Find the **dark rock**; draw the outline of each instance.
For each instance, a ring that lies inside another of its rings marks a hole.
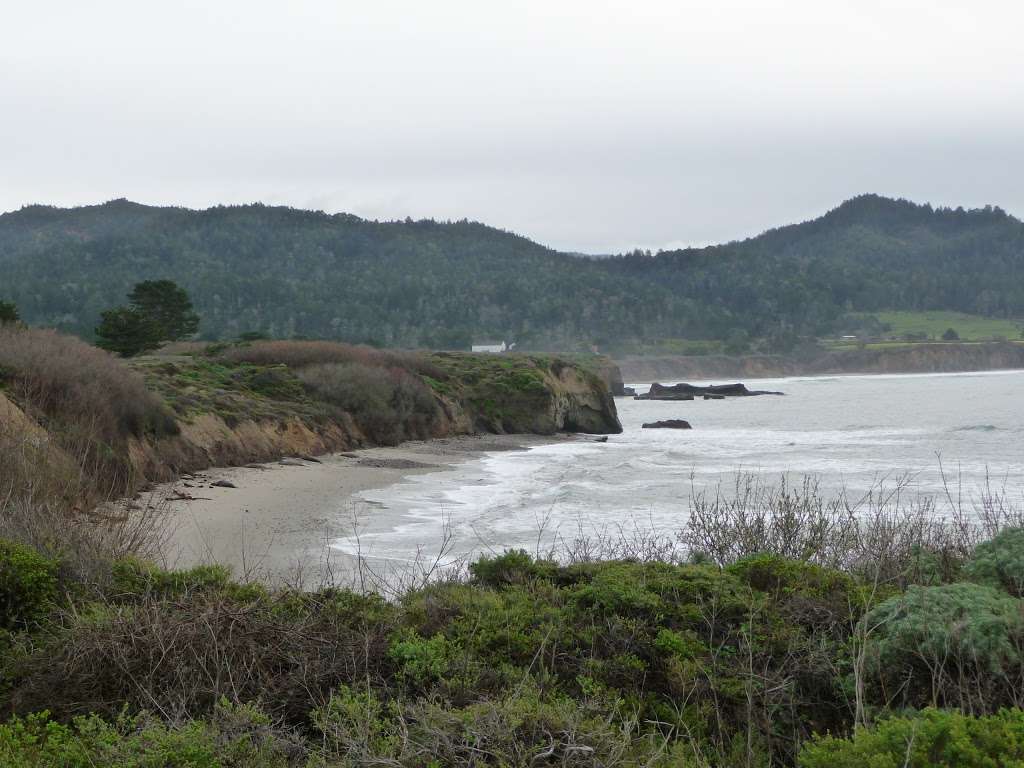
[[[744,384],[740,383],[721,385],[698,386],[685,383],[668,386],[657,383],[653,383],[646,394],[637,395],[635,399],[648,400],[672,400],[677,401],[692,400],[697,396],[702,396],[706,399],[722,399],[726,397],[739,397],[763,395],[782,395],[782,392],[757,390],[748,390]]]
[[[302,454],[297,457],[305,461],[319,464],[322,463],[319,459],[310,455]]]
[[[220,479],[222,480],[217,480],[211,483],[211,487],[232,488],[238,488],[235,484],[227,480]]]
[[[668,429],[690,429],[692,428],[688,421],[677,419],[671,419],[647,423],[643,423],[642,428],[647,429],[653,429],[657,428]]]

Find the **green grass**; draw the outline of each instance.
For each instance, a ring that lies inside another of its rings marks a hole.
[[[1012,320],[992,318],[947,311],[917,312],[894,311],[874,313],[880,322],[892,327],[885,335],[899,338],[905,334],[925,334],[930,338],[939,339],[947,329],[954,328],[962,341],[978,341],[1002,338],[1013,340],[1021,338],[1024,327],[1024,320]]]

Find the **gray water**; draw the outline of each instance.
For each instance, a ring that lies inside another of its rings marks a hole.
[[[518,546],[534,552],[554,540],[622,528],[670,534],[684,526],[690,494],[734,480],[737,472],[759,472],[771,483],[783,476],[816,475],[825,493],[865,491],[878,483],[909,477],[912,493],[942,494],[944,475],[969,496],[987,481],[1009,491],[1019,502],[1024,488],[1024,371],[947,374],[802,377],[748,381],[752,388],[782,390],[786,395],[679,402],[616,400],[624,432],[610,437],[607,443],[573,442],[486,455],[449,471],[415,476],[391,487],[363,493],[358,548],[363,555],[403,562],[439,546],[447,530],[453,558]],[[687,418],[693,430],[641,430],[642,422],[669,418]],[[352,554],[357,546],[348,536],[335,542],[336,549]],[[643,392],[651,382],[633,382]]]

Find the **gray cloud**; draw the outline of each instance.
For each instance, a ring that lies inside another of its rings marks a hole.
[[[633,2],[326,2],[76,2],[54,0],[5,8],[0,33],[0,210],[32,202],[79,204],[126,196],[146,203],[197,205],[258,200],[383,217],[473,218],[514,230],[559,248],[600,252],[726,240],[820,213],[845,197],[867,190],[941,204],[996,204],[1024,214],[1021,77],[1024,54],[1016,38],[1024,10],[1012,2]]]

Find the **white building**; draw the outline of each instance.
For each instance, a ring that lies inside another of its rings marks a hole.
[[[499,342],[485,342],[471,345],[471,351],[475,353],[502,353],[506,351],[510,348],[504,341]]]

